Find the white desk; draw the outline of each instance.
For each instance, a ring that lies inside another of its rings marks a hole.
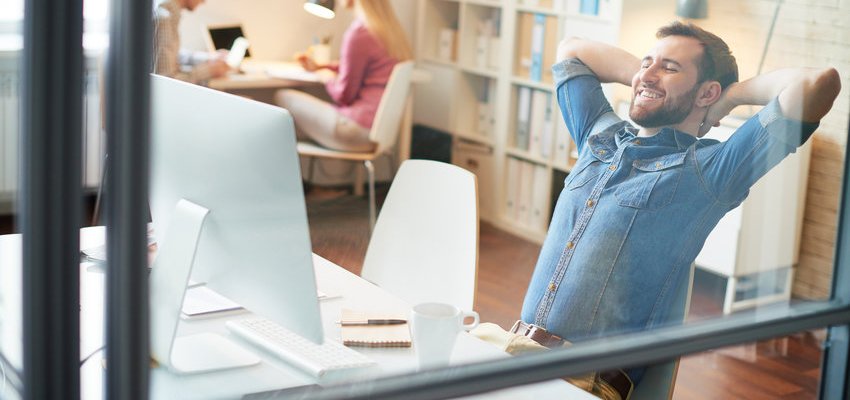
[[[246,351],[253,351],[264,360],[261,364],[245,368],[191,375],[176,375],[162,367],[151,370],[151,399],[238,398],[244,394],[315,383],[313,378],[275,358],[265,355],[229,334],[224,324],[225,320],[250,317],[249,313],[212,318],[182,321],[177,335],[205,332],[221,333],[246,346]],[[318,288],[327,294],[341,296],[320,302],[326,340],[339,340],[340,329],[336,322],[343,307],[368,310],[409,311],[409,304],[321,257],[313,255]],[[103,344],[103,273],[91,263],[82,263],[80,267],[81,275],[81,355],[86,356]],[[503,390],[471,397],[485,399],[539,399],[548,398],[597,399],[591,395],[561,380]],[[416,371],[416,358],[412,348],[357,348],[377,362],[378,366],[370,376],[375,377]],[[509,357],[493,346],[463,332],[459,337],[452,358],[452,364]],[[98,352],[81,368],[83,399],[102,399],[102,352]],[[87,247],[103,242],[104,228],[86,228],[81,231],[81,247]],[[20,245],[20,235],[0,235],[0,247],[7,250]],[[9,261],[15,261],[15,256],[4,252],[0,257],[0,266],[10,269]]]
[[[321,82],[311,73],[304,71],[297,62],[277,61],[246,60],[241,67],[243,73],[237,74],[231,74],[224,77],[211,80],[207,86],[213,89],[227,91],[235,91],[259,89],[299,88],[303,87],[322,86]]]

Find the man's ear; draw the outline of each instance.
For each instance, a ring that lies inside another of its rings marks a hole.
[[[701,84],[698,91],[695,105],[701,107],[707,107],[715,103],[720,97],[722,90],[720,83],[717,81],[706,81]]]

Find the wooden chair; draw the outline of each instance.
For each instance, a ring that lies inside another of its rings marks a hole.
[[[641,380],[635,387],[630,400],[649,400],[672,399],[679,362],[679,358],[671,361],[651,366],[647,368]],[[675,304],[670,316],[670,323],[679,323],[684,321],[689,309],[692,285],[693,285],[694,265],[692,264],[690,268],[689,277],[686,285],[683,285],[679,288],[675,298]]]
[[[370,229],[374,229],[376,218],[375,189],[375,177],[373,160],[384,154],[391,154],[399,135],[400,127],[410,89],[413,61],[400,62],[394,67],[379,104],[369,135],[370,140],[376,144],[375,149],[370,153],[349,152],[333,150],[308,142],[298,142],[297,149],[299,155],[311,157],[308,174],[308,179],[311,177],[315,158],[324,158],[363,162],[368,175],[370,210]],[[355,189],[362,187],[362,176],[359,172],[355,181]]]
[[[400,167],[386,198],[368,246],[361,276],[414,305],[425,302],[440,302],[452,304],[464,310],[472,310],[476,284],[478,253],[477,183],[475,175],[457,166],[429,160],[407,160]]]

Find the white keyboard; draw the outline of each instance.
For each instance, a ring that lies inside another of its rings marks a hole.
[[[331,372],[356,370],[374,366],[376,362],[369,358],[332,340],[325,340],[323,344],[319,345],[304,338],[271,321],[264,319],[229,320],[226,325],[233,333],[277,356],[296,367],[316,377],[321,377]]]

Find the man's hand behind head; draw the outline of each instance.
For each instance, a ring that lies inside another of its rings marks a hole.
[[[716,127],[720,125],[720,120],[729,114],[737,105],[728,95],[730,89],[738,84],[737,83],[733,83],[726,88],[721,94],[719,99],[708,107],[705,117],[699,128],[698,137],[702,137],[709,131],[711,127]]]

